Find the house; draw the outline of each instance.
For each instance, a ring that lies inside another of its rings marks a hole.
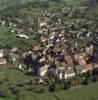
[[[13,28],[11,31],[11,33],[15,33],[16,32]]]
[[[83,71],[83,67],[85,67],[81,65],[77,65],[76,67],[75,65],[75,72],[77,73],[81,73]]]
[[[47,25],[48,21],[48,19],[46,18],[44,19],[40,20],[42,19],[38,19],[39,26],[42,27]]]
[[[95,54],[94,57],[94,63],[98,64],[98,54]]]
[[[0,50],[0,58],[3,58],[4,56],[4,50]]]
[[[28,39],[29,37],[27,35],[23,34],[17,34],[16,37],[21,38],[23,38]]]
[[[75,72],[73,68],[74,67],[68,67],[67,71],[66,72],[65,76],[66,76],[68,77],[64,77],[66,78],[64,79],[74,77],[75,76]]]
[[[81,53],[79,54],[75,54],[74,56],[74,60],[80,64],[78,65],[86,65],[86,59],[85,61],[86,54],[85,53]]]
[[[0,65],[5,65],[7,63],[5,58],[0,58]]]
[[[12,53],[14,53],[18,51],[19,51],[18,47],[13,47],[11,50]]]
[[[57,74],[58,74],[59,79],[64,79],[62,78],[67,79],[75,76],[75,71],[74,73],[73,67],[66,67],[68,68],[63,67],[59,67]]]
[[[2,65],[6,64],[6,59],[4,58],[4,54],[5,50],[1,49],[3,50],[0,50],[0,65]]]
[[[37,44],[37,45],[33,47],[34,52],[35,51],[42,50],[42,48],[40,44]]]
[[[39,68],[38,70],[38,74],[41,78],[42,77],[46,75],[48,71],[49,65],[45,65],[45,66]]]
[[[95,64],[95,68],[98,68],[98,64]]]
[[[83,11],[87,9],[89,7],[85,6],[82,6],[84,7],[78,7],[79,10]]]
[[[2,21],[1,24],[3,26],[7,23],[4,21]]]
[[[81,72],[82,73],[84,73],[88,71],[88,70],[92,70],[93,69],[93,65],[91,64],[87,64],[87,66],[86,64]]]
[[[74,64],[72,57],[70,55],[66,55],[64,58],[64,59],[69,66],[73,66]]]
[[[13,52],[8,54],[10,55],[10,59],[14,65],[14,62],[18,60],[19,59],[19,55],[18,54],[14,54]]]

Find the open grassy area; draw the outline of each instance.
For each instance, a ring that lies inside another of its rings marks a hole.
[[[74,6],[80,4],[81,2],[81,0],[65,0],[67,4],[74,5]]]
[[[96,84],[92,84],[88,86],[83,86],[79,88],[71,90],[58,92],[54,93],[56,95],[50,94],[52,93],[48,93],[37,95],[36,96],[36,100],[42,100],[44,96],[45,100],[98,100],[98,83],[94,83]],[[97,99],[94,99],[95,98]]]
[[[11,65],[11,64],[8,64],[4,66],[4,65],[0,65],[0,73],[4,73],[2,75],[0,75],[0,78],[2,79],[2,76],[4,76],[8,80],[6,82],[3,82],[7,84],[11,83],[10,84],[15,84],[16,82],[18,82],[18,81],[23,81],[28,79],[31,78],[30,76],[24,75],[24,73],[19,70],[18,70],[18,64],[17,65]],[[1,80],[0,81],[1,81]]]
[[[0,40],[1,42],[2,38],[6,38],[7,34],[6,34],[9,30],[9,28],[4,26],[0,26]]]
[[[8,31],[10,29],[7,27],[0,26],[0,36],[4,33]]]

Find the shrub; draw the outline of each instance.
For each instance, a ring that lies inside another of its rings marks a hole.
[[[1,97],[5,98],[6,96],[6,95],[5,91],[0,91],[0,97]]]
[[[49,86],[49,92],[55,92],[55,85],[53,84]]]
[[[65,82],[64,86],[64,90],[66,90],[70,88],[71,86],[71,81],[66,81],[68,82]]]
[[[18,87],[14,86],[15,87],[10,87],[11,90],[14,95],[15,93],[15,95],[19,93],[19,91]]]

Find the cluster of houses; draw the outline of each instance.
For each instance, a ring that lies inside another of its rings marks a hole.
[[[13,47],[13,48],[9,50],[7,49],[0,49],[0,66],[1,64],[0,68],[2,65],[7,65],[8,63],[15,64],[16,61],[19,61],[20,56],[18,52],[19,51],[17,47]]]
[[[32,66],[37,67],[38,71],[37,69],[38,76],[43,77],[47,75],[57,75],[60,79],[64,78],[66,79],[72,77],[76,75],[76,73],[82,73],[97,67],[97,52],[93,49],[95,49],[94,45],[92,43],[86,44],[85,42],[81,44],[80,44],[78,40],[82,40],[83,38],[87,38],[87,39],[91,38],[92,34],[93,34],[92,30],[88,29],[87,27],[91,26],[90,25],[85,23],[83,25],[79,24],[82,22],[80,21],[72,23],[71,25],[70,22],[65,22],[60,18],[58,19],[56,23],[49,23],[49,18],[47,21],[45,17],[41,22],[39,19],[39,29],[38,31],[41,35],[40,42],[33,48],[29,54],[30,55],[32,55],[32,60],[34,60],[32,64]],[[36,61],[38,63],[36,64],[35,63]],[[35,65],[33,65],[34,63]]]
[[[95,37],[97,40],[98,36],[98,35],[96,31],[94,32],[96,33],[93,32],[94,28],[95,30],[97,29],[96,23],[92,20],[88,20],[84,19],[84,20],[72,18],[73,13],[71,10],[71,15],[69,14],[67,19],[65,18],[64,17],[64,13],[66,12],[67,8],[65,8],[60,12],[61,15],[56,14],[58,13],[52,13],[52,14],[48,12],[43,13],[42,16],[43,18],[41,19],[39,15],[38,20],[38,29],[37,31],[41,36],[39,40],[37,45],[33,47],[30,51],[23,53],[22,52],[21,59],[22,63],[23,63],[28,67],[25,69],[33,73],[36,72],[37,74],[37,76],[42,77],[49,75],[50,76],[58,76],[60,80],[61,79],[66,79],[72,77],[76,75],[76,73],[80,73],[85,72],[94,68],[97,67],[98,59],[97,61],[98,57],[96,50],[95,52],[95,47],[93,43],[90,42],[88,45],[83,39],[89,40],[93,38],[92,37],[93,33],[96,37]],[[4,60],[3,64],[7,63],[6,62],[6,61],[3,57],[2,52],[4,51],[0,51],[0,57],[0,61]],[[18,34],[17,37],[29,39],[29,37],[23,34]],[[21,63],[19,66],[19,69],[24,70],[25,70],[22,65]],[[79,8],[79,10],[83,10],[87,8],[86,7],[84,8]],[[2,26],[3,25],[6,23],[2,22]],[[12,25],[11,22],[10,25]],[[82,40],[82,44],[81,42]]]
[[[37,47],[36,45],[37,51],[41,51],[42,55],[41,54],[40,59],[36,59],[39,60],[37,61],[44,64],[44,66],[39,68],[38,71],[38,75],[42,77],[46,75],[47,74],[51,73],[58,76],[60,79],[65,78],[71,77],[76,75],[76,73],[81,73],[89,71],[87,70],[91,70],[94,68],[98,67],[97,65],[98,61],[97,56],[97,51],[95,51],[95,47],[93,43],[90,41],[88,44],[84,41],[84,43],[82,39],[91,40],[92,39],[92,35],[98,37],[97,32],[92,30],[96,29],[95,30],[97,29],[96,24],[93,20],[86,20],[86,19],[82,21],[81,19],[73,19],[75,20],[70,19],[69,21],[65,20],[60,16],[59,18],[55,13],[52,15],[48,13],[47,12],[42,21],[39,20],[39,29],[38,31],[40,35],[41,33],[40,43]],[[87,10],[87,7],[81,7],[77,9],[85,11],[86,8]],[[51,18],[46,16],[51,16],[55,19],[56,17],[56,22],[52,20],[52,22],[51,23]],[[82,41],[82,43],[80,42],[79,41],[79,40]],[[96,39],[95,39],[95,40],[92,41],[96,41]],[[36,51],[35,49],[33,52]],[[63,12],[64,14],[64,11]]]
[[[67,52],[68,48],[64,47],[64,44],[62,48],[62,46],[58,46],[54,45],[43,49],[44,48],[39,48],[38,50],[38,47],[36,52],[38,52],[43,55],[40,55],[36,54],[35,53],[36,57],[34,57],[34,50],[33,53],[31,51],[32,57],[32,59],[38,63],[40,64],[38,66],[36,63],[35,67],[38,67],[38,72],[37,70],[38,76],[43,77],[49,75],[57,75],[60,79],[64,78],[66,79],[72,77],[76,75],[76,73],[81,73],[89,71],[87,70],[92,70],[94,68],[98,67],[97,64],[97,57],[93,54],[94,52],[92,46],[87,48],[85,47],[84,51],[82,47],[81,48],[76,50],[76,47],[74,52],[75,52],[77,53],[69,54],[74,51],[72,51],[69,53]],[[33,65],[35,63],[32,63],[32,67]],[[59,45],[60,41],[59,43],[56,45]],[[89,52],[88,50],[89,48]],[[96,62],[95,60],[96,58]],[[93,60],[94,58],[94,61]],[[94,66],[93,64],[94,63]]]

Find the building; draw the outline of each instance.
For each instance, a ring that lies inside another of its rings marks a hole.
[[[64,67],[59,67],[58,70],[57,74],[58,74],[59,79],[67,79],[75,76],[75,71],[74,73],[73,67],[67,67],[67,69]]]
[[[49,65],[45,65],[45,66],[39,68],[38,70],[38,74],[41,78],[42,77],[46,75],[48,71]]]
[[[4,57],[4,50],[0,50],[0,65],[6,64],[6,59]]]
[[[28,39],[29,37],[27,35],[23,34],[17,34],[16,37],[21,38],[23,38]]]
[[[7,63],[5,58],[0,58],[0,65],[5,65]]]
[[[0,58],[4,57],[4,50],[2,50],[4,49],[0,50]]]

